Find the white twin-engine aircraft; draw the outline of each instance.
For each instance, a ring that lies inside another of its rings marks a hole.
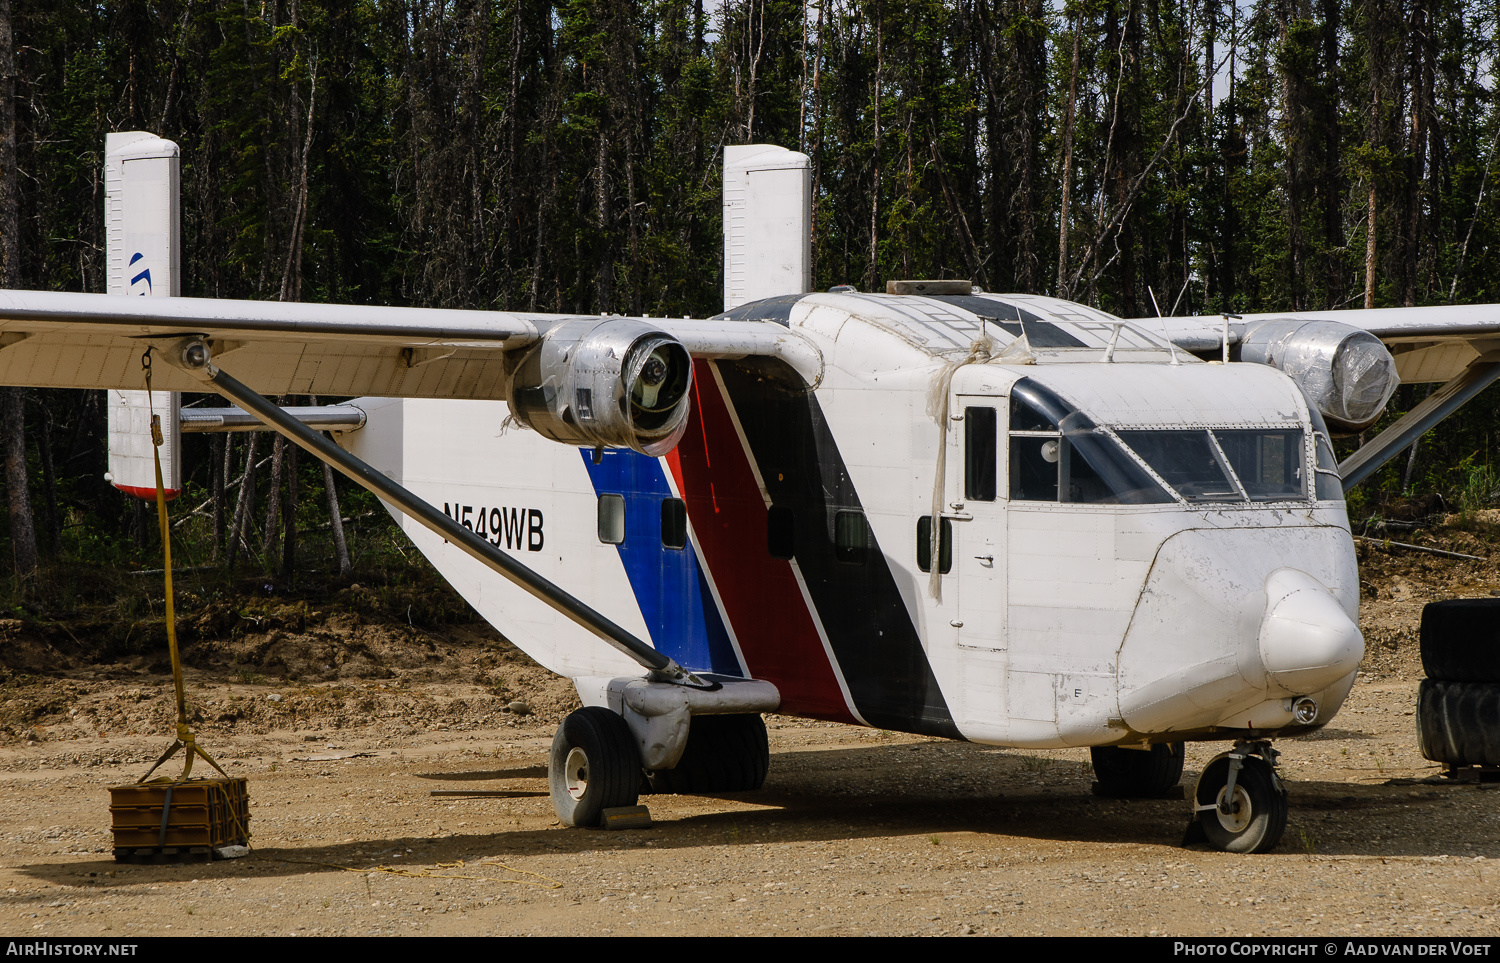
[[[605,809],[635,804],[639,793],[756,790],[769,766],[763,711],[1016,747],[1091,747],[1098,780],[1108,793],[1160,797],[1180,782],[1185,740],[1231,742],[1206,768],[1192,796],[1193,818],[1217,848],[1261,852],[1277,844],[1288,809],[1271,739],[1325,726],[1346,699],[1362,656],[1356,561],[1342,493],[1497,377],[1500,306],[1127,321],[1061,299],[981,293],[966,282],[893,282],[886,293],[810,292],[807,157],[772,147],[726,150],[726,312],[704,321],[117,296],[175,291],[175,223],[149,189],[175,199],[176,145],[135,133],[110,137],[112,295],[0,291],[0,384],[116,389],[115,484],[154,495],[154,481],[126,451],[143,437],[140,402],[143,352],[151,348],[155,391],[215,391],[240,407],[160,412],[186,429],[264,422],[381,496],[418,547],[485,618],[545,667],[573,679],[585,706],[561,724],[550,758],[551,797],[564,824],[598,825]],[[1340,466],[1328,434],[1371,426],[1400,380],[1445,384]],[[367,396],[323,409],[278,409],[265,395]],[[142,288],[142,259],[158,270]]]

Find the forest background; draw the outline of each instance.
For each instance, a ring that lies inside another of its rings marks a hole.
[[[761,141],[807,152],[813,163],[815,289],[843,283],[880,291],[888,278],[967,277],[986,290],[1042,293],[1083,301],[1124,316],[1500,302],[1500,205],[1496,201],[1498,0],[905,0],[185,0],[0,0],[0,287],[104,291],[103,148],[107,131],[150,130],[182,146],[183,295],[597,313],[709,316],[722,308],[719,182],[723,146]],[[20,616],[111,572],[160,564],[153,511],[106,484],[102,392],[1,390],[7,514],[0,528],[16,562],[9,603]],[[190,435],[184,448],[189,490],[173,509],[189,568],[289,580],[300,570],[350,579],[348,552],[307,535],[383,514],[359,491],[329,509],[330,476],[276,440]],[[1490,390],[1349,496],[1356,520],[1414,495],[1438,493],[1471,509],[1494,500],[1497,391]],[[1387,418],[1409,408],[1429,389],[1402,387]]]

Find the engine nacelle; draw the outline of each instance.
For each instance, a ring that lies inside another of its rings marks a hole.
[[[1267,364],[1278,368],[1297,382],[1333,429],[1352,432],[1362,431],[1376,421],[1400,381],[1394,358],[1378,338],[1366,331],[1340,322],[1281,319],[1262,322],[1249,330],[1239,342],[1240,361]]]
[[[567,321],[550,328],[522,359],[511,377],[508,400],[517,421],[560,443],[592,447],[627,447],[653,457],[668,453],[685,432],[693,370],[691,355],[679,341],[642,320],[625,318],[590,318]]]

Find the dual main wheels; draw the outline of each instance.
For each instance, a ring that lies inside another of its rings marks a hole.
[[[675,769],[643,774],[638,747],[626,721],[619,715],[604,707],[586,707],[568,715],[554,737],[549,763],[550,798],[560,821],[570,827],[599,825],[604,809],[635,805],[644,786],[656,793],[711,793],[757,790],[763,785],[769,766],[768,742],[763,720],[756,714],[693,717],[682,758]]]
[[[687,744],[676,768],[649,773],[651,792],[662,794],[705,794],[754,791],[762,788],[769,769],[769,750],[767,733],[761,716],[754,714],[696,716],[692,719]]]
[[[560,822],[571,827],[600,825],[603,809],[636,804],[641,781],[639,754],[628,726],[620,715],[601,707],[586,707],[568,715],[555,735],[549,760],[549,786],[551,800]]]

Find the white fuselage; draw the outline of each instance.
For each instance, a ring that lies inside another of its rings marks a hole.
[[[368,461],[691,669],[775,683],[784,712],[1013,746],[1083,746],[1280,731],[1293,727],[1292,701],[1310,696],[1322,725],[1342,704],[1360,657],[1356,564],[1340,493],[1317,483],[1316,427],[1296,386],[1269,366],[1201,364],[1102,314],[1048,299],[1007,297],[995,304],[1018,312],[1013,328],[976,320],[981,299],[813,295],[796,302],[785,322],[823,356],[823,379],[813,388],[754,363],[698,362],[691,421],[677,449],[664,457],[564,447],[512,426],[504,403],[364,399],[369,424],[344,443]],[[577,680],[587,702],[606,678],[640,674],[628,658],[409,521],[406,533],[484,617],[545,666]],[[939,519],[936,581],[932,575],[934,505]]]

